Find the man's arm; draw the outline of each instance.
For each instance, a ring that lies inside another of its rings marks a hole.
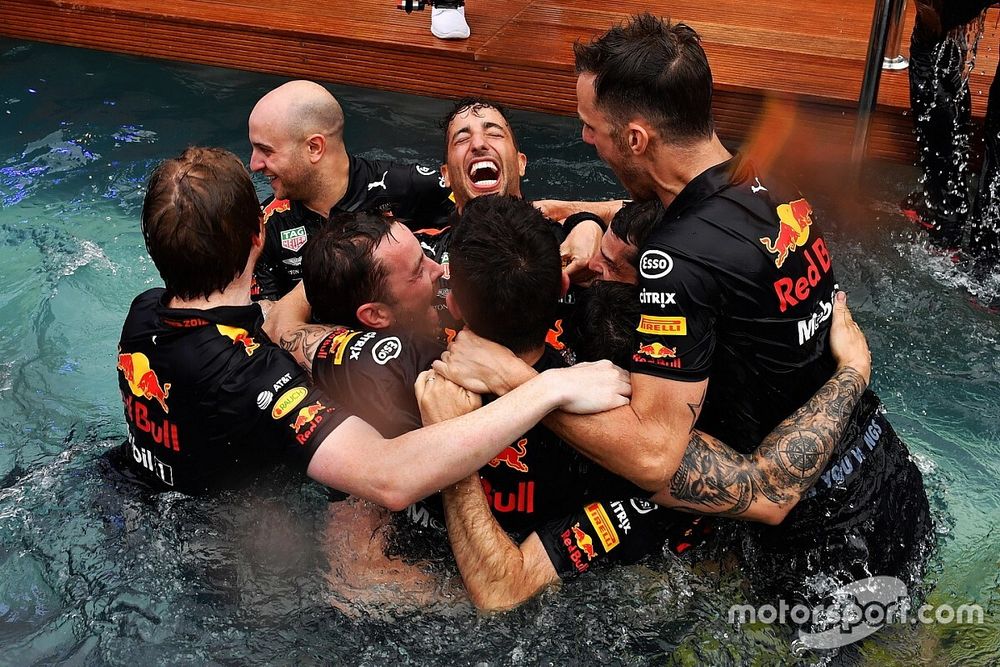
[[[653,500],[659,504],[701,514],[718,514],[759,521],[773,525],[779,524],[820,475],[847,426],[854,407],[866,388],[868,382],[857,369],[847,366],[840,368],[828,382],[801,408],[775,428],[751,456],[745,456],[734,451],[717,439],[699,431],[693,432],[680,465],[668,486],[654,496]]]
[[[469,475],[483,466],[519,435],[526,431],[550,411],[557,408],[581,413],[602,411],[624,404],[630,391],[627,375],[606,361],[561,369],[551,369],[474,413],[425,427],[388,440],[381,437],[375,429],[357,417],[348,418],[325,438],[310,461],[307,472],[310,477],[326,485],[378,503],[390,509],[398,510]],[[437,381],[432,371],[425,371],[418,378],[415,388],[418,400],[425,394],[446,390],[443,378]]]
[[[532,202],[535,207],[552,220],[562,221],[574,213],[585,212],[592,212],[598,215],[608,224],[624,204],[626,200],[612,200],[596,202],[557,200],[537,200]]]
[[[519,545],[515,544],[497,522],[490,509],[478,474],[474,474],[442,492],[449,539],[460,572],[470,598],[478,609],[503,610],[512,608],[531,598],[547,586],[561,581],[537,533],[533,533]]]
[[[344,331],[343,327],[307,323],[311,316],[311,307],[306,297],[304,285],[300,282],[294,289],[275,303],[268,312],[263,328],[270,338],[293,356],[298,364],[312,374],[312,364],[318,346],[328,335]]]
[[[749,459],[715,439],[694,430],[707,388],[707,381],[687,383],[634,374],[632,404],[613,411],[587,417],[553,413],[543,423],[600,465],[655,493],[666,503],[707,513],[730,513],[749,519],[778,524],[824,468],[870,375],[870,356],[865,338],[851,317],[844,292],[837,295],[830,338],[831,349],[838,364],[838,373],[803,407],[782,424]],[[469,356],[445,353],[434,369],[448,377],[489,376],[489,380],[472,389],[500,393],[532,376],[533,371],[514,357],[464,333],[467,352],[491,357],[473,362]],[[802,454],[803,472],[794,477],[788,469],[794,452]]]

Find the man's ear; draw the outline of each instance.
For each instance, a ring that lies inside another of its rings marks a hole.
[[[373,329],[384,329],[390,327],[394,322],[394,317],[392,312],[387,305],[381,302],[370,302],[360,305],[356,312],[356,316],[359,322],[366,327]]]
[[[517,157],[519,169],[519,176],[524,177],[526,170],[527,159],[525,154],[519,152]]]
[[[629,151],[634,155],[638,156],[643,154],[649,146],[649,142],[650,138],[648,130],[644,125],[633,121],[628,124],[625,129],[625,136]]]
[[[446,295],[445,299],[446,305],[451,315],[458,321],[464,321],[460,308],[451,290],[449,290]]]
[[[570,278],[567,272],[564,269],[561,273],[561,287],[560,296],[565,297],[568,292],[571,283]]]
[[[308,151],[308,156],[311,163],[316,163],[322,158],[325,153],[327,145],[327,141],[325,136],[317,133],[306,138],[306,144]]]

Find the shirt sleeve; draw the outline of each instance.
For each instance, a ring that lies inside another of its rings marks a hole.
[[[650,245],[641,254],[639,260],[639,283],[640,319],[636,326],[635,346],[630,368],[634,372],[683,381],[699,381],[708,377],[716,342],[715,327],[721,307],[721,297],[717,280],[707,268],[666,248]]]
[[[304,470],[325,438],[353,414],[341,404],[332,400],[320,389],[312,387],[306,374],[284,350],[271,346],[262,346],[256,352],[251,372],[243,375],[237,386],[223,387],[223,391],[239,399],[244,408],[244,418],[241,425],[246,439],[264,450],[280,449],[279,457]]]
[[[536,531],[558,575],[563,579],[575,577],[598,565],[634,563],[650,553],[659,553],[665,548],[681,553],[702,540],[707,533],[703,528],[705,518],[660,508],[643,497],[590,503],[571,515],[545,523]]]

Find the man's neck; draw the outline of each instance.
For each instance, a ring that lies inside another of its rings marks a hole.
[[[682,146],[665,147],[656,161],[652,174],[655,189],[658,197],[665,207],[670,205],[673,201],[688,184],[703,172],[732,158],[732,154],[723,146],[717,135],[713,134],[711,139],[690,147]]]
[[[172,297],[167,305],[171,308],[205,310],[223,306],[246,306],[252,303],[250,296],[250,280],[241,277],[222,290],[214,292],[205,297],[186,299],[176,296]]]
[[[350,160],[345,150],[342,148],[329,156],[329,166],[321,170],[316,194],[308,200],[302,201],[306,207],[325,218],[329,216],[331,210],[345,195],[348,188],[350,172]]]

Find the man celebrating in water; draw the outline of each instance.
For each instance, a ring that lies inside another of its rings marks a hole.
[[[909,578],[909,562],[929,537],[930,519],[920,473],[885,419],[878,399],[868,391],[852,416],[852,427],[834,448],[807,437],[772,448],[760,444],[791,410],[804,403],[834,371],[828,341],[836,288],[829,251],[812,218],[809,202],[753,171],[752,165],[727,153],[714,131],[711,112],[712,76],[696,32],[645,13],[588,44],[576,45],[578,110],[586,143],[592,143],[636,200],[658,199],[666,210],[637,253],[640,313],[632,355],[633,396],[629,406],[585,420],[554,414],[545,423],[601,465],[658,494],[657,499],[696,511],[743,517],[763,499],[774,499],[776,485],[795,484],[807,498],[790,513],[775,510],[765,522],[781,526],[757,530],[760,547],[746,551],[759,590],[785,594],[801,591],[802,579],[819,571],[848,581],[875,573]],[[500,394],[534,374],[523,364],[463,331],[435,369],[473,390]],[[772,474],[760,476],[719,450],[714,441],[691,437],[696,427],[731,445],[738,452],[763,456],[773,463]],[[614,257],[609,231],[601,248],[611,261],[621,263],[623,257]],[[887,491],[891,482],[907,492],[902,499]],[[865,505],[849,500],[865,496]]]
[[[301,251],[310,236],[324,226],[330,215],[342,212],[367,211],[390,214],[422,227],[437,226],[453,208],[449,191],[435,169],[366,159],[347,153],[343,140],[344,116],[338,101],[323,87],[310,81],[291,81],[271,91],[258,101],[249,118],[249,136],[252,149],[250,168],[268,178],[275,195],[263,203],[266,228],[265,247],[255,272],[254,299],[276,299],[288,292],[301,277]]]
[[[143,206],[142,229],[147,248],[166,286],[139,294],[130,308],[119,342],[117,367],[128,433],[122,449],[126,466],[140,479],[157,490],[204,494],[233,486],[279,459],[290,461],[319,482],[397,510],[477,470],[551,409],[601,410],[625,403],[629,385],[609,363],[547,372],[543,380],[510,401],[498,402],[468,417],[385,440],[373,427],[313,387],[291,357],[266,338],[260,306],[250,301],[251,274],[262,249],[264,232],[255,192],[247,172],[235,155],[219,149],[190,148],[177,158],[162,162],[151,176]],[[428,372],[420,377],[417,392],[444,392],[452,400],[463,400]],[[427,458],[418,469],[410,465],[418,458]]]
[[[502,608],[517,604],[550,583],[585,572],[598,562],[629,561],[660,548],[664,541],[678,551],[694,539],[693,519],[655,508],[641,490],[582,460],[549,430],[540,425],[520,436],[497,458],[444,496],[451,541],[470,594],[479,607]],[[440,354],[441,346],[375,322],[369,315],[374,310],[426,312],[428,290],[411,290],[406,297],[380,296],[378,284],[403,284],[410,261],[388,262],[386,252],[395,238],[415,258],[420,254],[404,226],[364,216],[348,220],[316,238],[306,253],[304,286],[319,320],[375,324],[370,330],[308,324],[306,308],[287,318],[291,300],[282,301],[271,314],[268,326],[325,390],[389,436],[420,426],[412,380]],[[520,199],[481,196],[466,205],[452,237],[455,289],[448,297],[449,306],[477,332],[507,346],[537,371],[566,364],[544,341],[561,289],[565,287],[556,242],[538,211]],[[807,430],[830,447],[843,431],[850,405],[862,394],[868,371],[867,347],[853,339],[845,365],[814,402],[768,442],[776,447],[792,428]],[[453,406],[422,400],[425,415],[436,421]],[[795,505],[797,487],[775,489],[781,505]],[[744,457],[747,469],[767,475],[769,460]],[[767,519],[767,499],[760,498],[746,517]],[[410,278],[431,286],[434,271]],[[425,507],[409,512],[415,518],[433,516]],[[511,534],[521,545],[513,544],[505,535]],[[744,458],[729,450],[729,459]],[[380,353],[391,346],[392,355]]]

